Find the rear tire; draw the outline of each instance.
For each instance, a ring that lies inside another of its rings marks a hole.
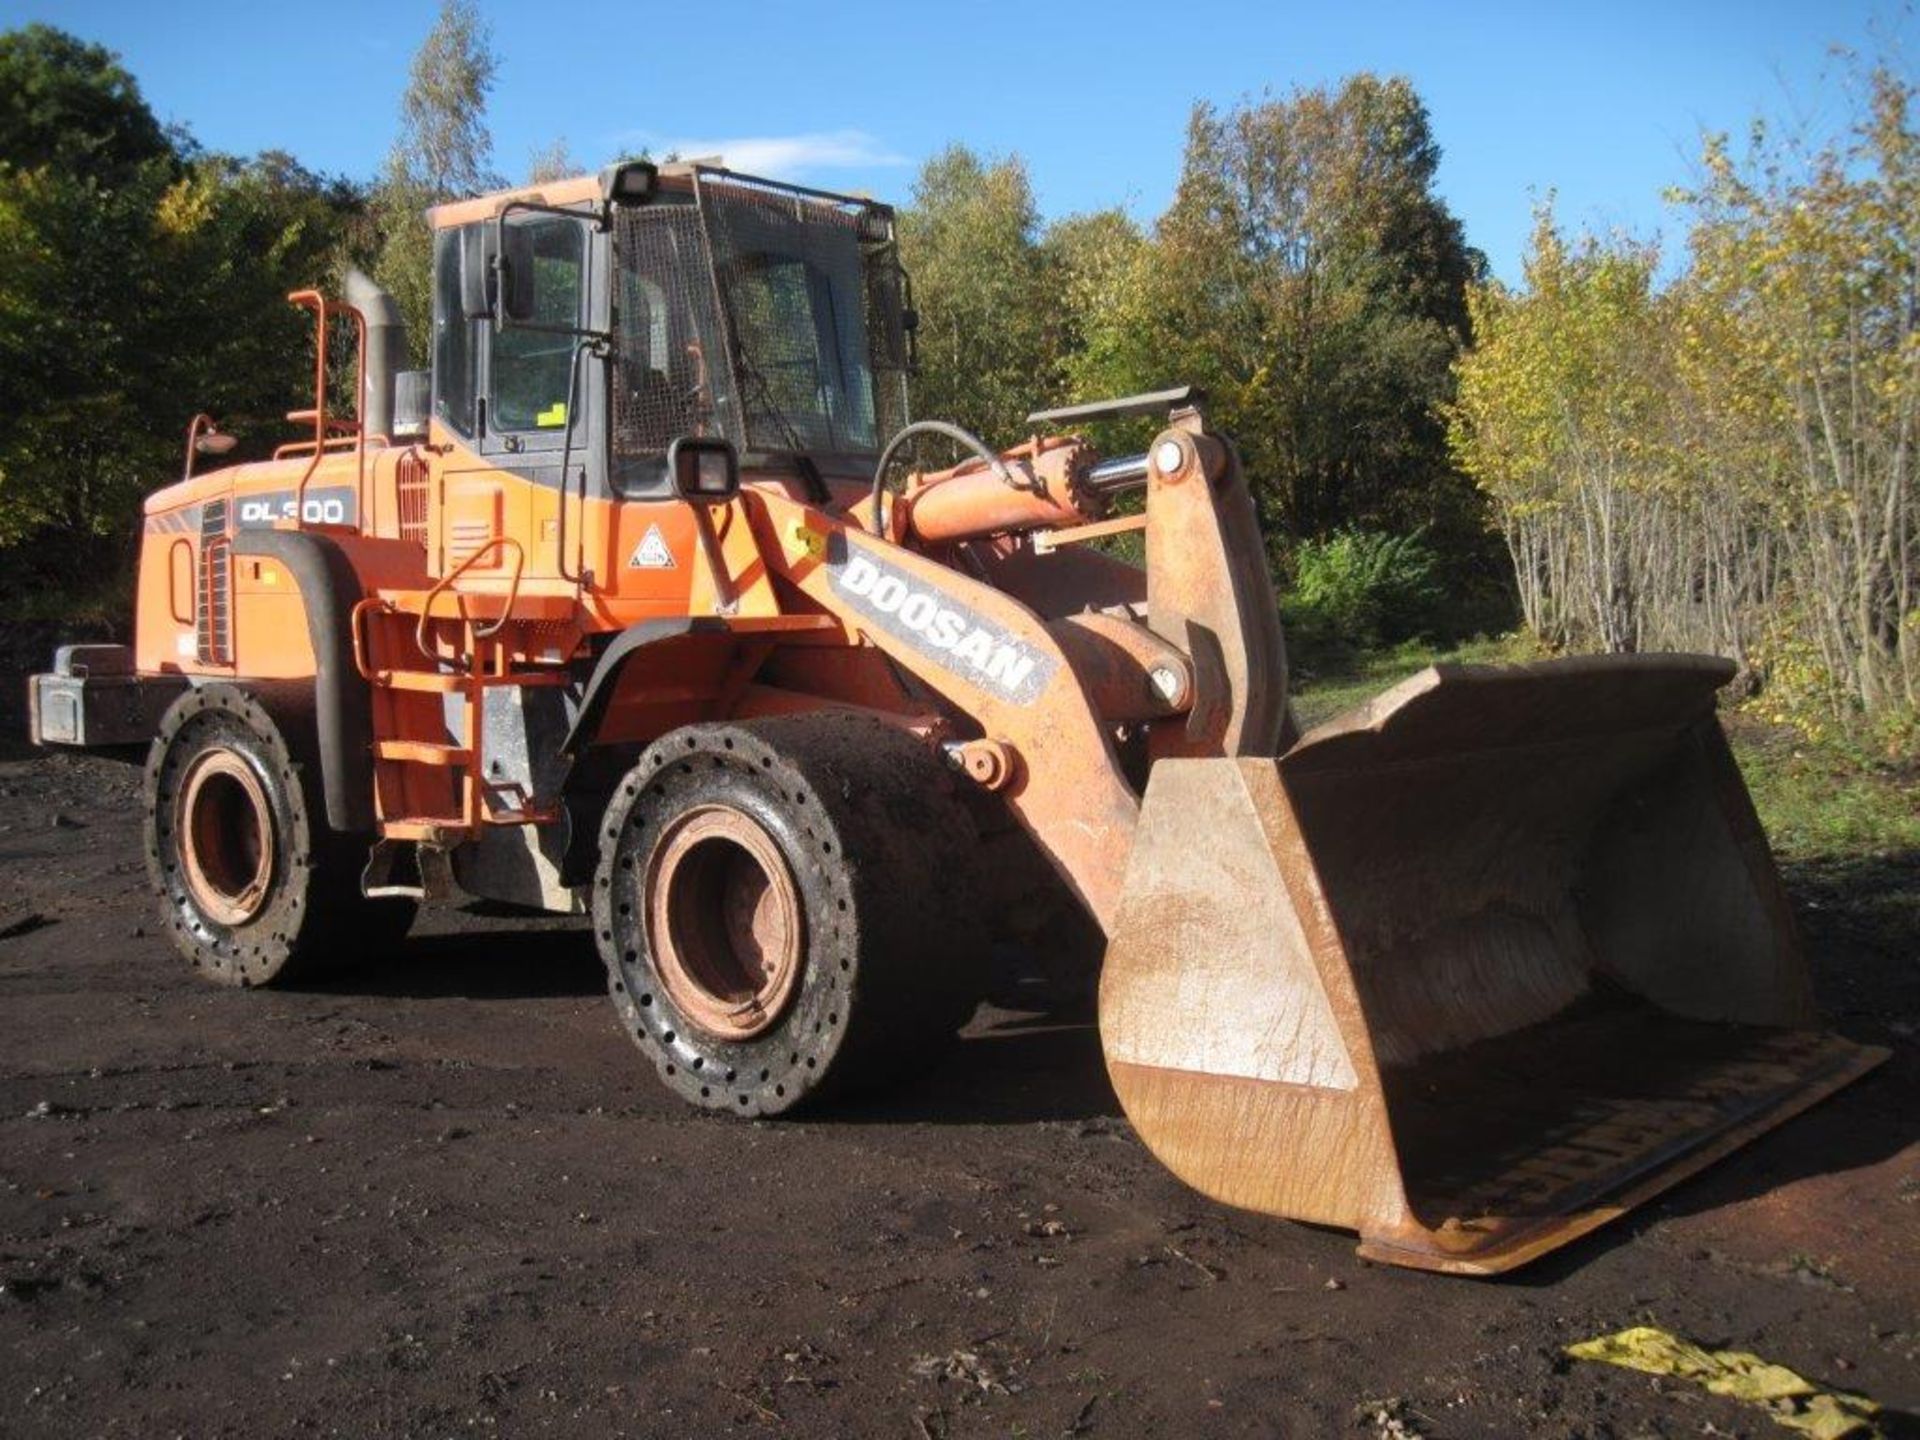
[[[146,775],[146,846],[149,872],[175,946],[208,980],[244,987],[285,984],[318,976],[399,942],[411,921],[414,906],[404,899],[369,900],[359,892],[369,841],[331,833],[298,764],[279,726],[256,698],[233,686],[214,684],[190,691],[169,707],[150,753]]]
[[[836,1093],[883,1084],[929,1062],[973,1012],[987,937],[970,879],[977,834],[950,775],[923,743],[884,721],[842,715],[805,715],[750,722],[686,727],[655,742],[620,784],[605,817],[591,912],[616,1011],[667,1085],[692,1104],[744,1116],[774,1115]]]

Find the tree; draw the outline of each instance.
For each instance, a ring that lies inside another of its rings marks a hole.
[[[236,428],[254,454],[271,449],[285,411],[301,404],[309,382],[302,319],[284,301],[287,290],[320,282],[360,199],[352,187],[313,176],[281,154],[246,161],[199,152],[186,136],[166,136],[113,56],[57,32],[37,28],[0,37],[0,66],[40,99],[32,106],[13,105],[0,162],[0,552],[0,583],[13,599],[46,591],[69,596],[81,575],[125,598],[124,570],[141,494],[178,475],[184,430],[192,413],[205,408]],[[39,67],[23,77],[24,55]]]
[[[541,149],[533,153],[529,163],[527,179],[528,184],[543,184],[570,178],[581,173],[584,167],[575,159],[565,138],[557,138]]]
[[[1403,532],[1427,525],[1463,572],[1472,573],[1482,523],[1472,491],[1451,466],[1435,408],[1451,394],[1450,362],[1468,336],[1465,288],[1484,266],[1433,187],[1439,157],[1426,110],[1408,82],[1360,74],[1333,90],[1307,90],[1221,112],[1203,103],[1193,111],[1179,190],[1078,353],[1066,362],[1076,390],[1088,396],[1192,381],[1209,390],[1218,419],[1240,443],[1271,536],[1323,536],[1355,523]]]
[[[1020,434],[1025,414],[1050,397],[1053,387],[1048,341],[1050,321],[1037,209],[1024,165],[1016,156],[990,162],[955,144],[926,162],[914,187],[912,205],[900,215],[901,253],[912,280],[919,318],[918,347],[921,370],[915,386],[915,414],[954,421],[996,444],[1010,443]]]
[[[424,213],[431,206],[500,187],[501,182],[491,168],[491,138],[486,122],[486,104],[498,67],[489,31],[473,0],[443,0],[438,18],[414,57],[401,105],[401,125],[372,202],[378,240],[374,275],[394,296],[406,325],[415,363],[425,363],[431,314],[431,235]]]
[[[136,81],[111,52],[42,23],[0,35],[0,162],[16,170],[36,170],[50,166],[112,186],[138,175],[147,164],[175,161],[175,147],[141,95]]]
[[[1486,284],[1470,297],[1477,347],[1458,362],[1458,396],[1448,413],[1455,457],[1493,498],[1514,565],[1525,621],[1537,633],[1557,643],[1584,643],[1615,653],[1675,642],[1691,621],[1674,607],[1678,596],[1694,594],[1699,553],[1675,542],[1693,531],[1675,509],[1696,505],[1701,497],[1674,484],[1679,464],[1670,337],[1671,307],[1654,289],[1658,251],[1623,238],[1567,243],[1547,206],[1540,211],[1525,264],[1525,293]]]
[[[1837,718],[1920,712],[1920,325],[1920,141],[1913,113],[1916,87],[1883,64],[1855,77],[1860,91],[1848,133],[1818,148],[1785,144],[1758,128],[1753,153],[1738,161],[1722,136],[1706,143],[1704,186],[1686,198],[1693,210],[1690,322],[1681,359],[1693,388],[1709,401],[1714,433],[1734,452],[1765,468],[1764,510],[1784,567],[1778,622],[1770,639],[1777,675],[1793,671],[1799,687]]]
[[[167,276],[151,245],[158,207],[179,170],[179,159],[132,79],[109,52],[38,24],[0,37],[0,361],[0,546],[9,547],[8,580],[25,582],[43,559],[66,558],[124,525],[145,462],[153,460],[152,413],[164,397],[165,378],[148,362],[161,337],[155,300]],[[57,542],[28,549],[23,542],[46,538]]]
[[[1458,362],[1459,396],[1448,417],[1458,459],[1491,496],[1515,564],[1528,624],[1557,643],[1721,651],[1745,661],[1763,683],[1767,712],[1811,732],[1871,722],[1897,750],[1920,734],[1920,273],[1920,134],[1911,118],[1915,89],[1884,66],[1867,72],[1848,132],[1824,144],[1786,143],[1757,126],[1752,150],[1738,158],[1723,136],[1706,140],[1703,185],[1679,198],[1691,215],[1688,267],[1662,291],[1652,249],[1616,239],[1567,241],[1543,213],[1520,291],[1485,285],[1471,296],[1476,348]]]
[[[1050,330],[1049,347],[1056,358],[1062,393],[1054,398],[1064,399],[1076,373],[1098,375],[1111,366],[1110,356],[1093,352],[1114,339],[1109,317],[1121,314],[1148,241],[1138,225],[1117,207],[1066,217],[1047,228],[1041,245]]]

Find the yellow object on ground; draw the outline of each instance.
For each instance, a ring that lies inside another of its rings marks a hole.
[[[1826,1392],[1792,1370],[1740,1351],[1709,1351],[1659,1328],[1642,1326],[1565,1347],[1565,1353],[1573,1358],[1607,1363],[1652,1374],[1670,1375],[1696,1382],[1710,1392],[1762,1406],[1779,1425],[1822,1440],[1867,1440],[1880,1434],[1872,1419],[1880,1407],[1865,1397],[1844,1392]]]

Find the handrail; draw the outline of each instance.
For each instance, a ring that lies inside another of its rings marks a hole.
[[[349,625],[352,654],[356,669],[362,678],[372,684],[385,684],[389,672],[374,669],[370,662],[370,648],[365,644],[362,614],[369,610],[391,610],[390,603],[377,597],[369,597],[357,602],[350,611]]]
[[[580,362],[583,355],[590,352],[604,354],[600,337],[584,336],[577,340],[570,358],[566,398],[566,415],[560,458],[555,562],[558,576],[574,583],[577,593],[584,589],[586,582],[585,551],[586,467],[582,467],[579,483],[579,535],[575,541],[575,564],[570,572],[567,557],[569,480],[568,473],[572,456],[574,429],[579,409],[576,403]]]
[[[197,603],[197,585],[194,573],[193,550],[191,542],[183,536],[173,540],[168,550],[168,599],[170,616],[175,623],[184,626],[196,625],[197,619],[193,608]],[[189,613],[185,615],[180,614],[177,594],[175,557],[184,550],[187,558]]]
[[[296,530],[305,528],[304,500],[308,484],[328,453],[330,424],[327,414],[327,370],[329,343],[329,321],[334,313],[343,313],[353,320],[356,333],[356,395],[365,395],[367,352],[367,327],[364,315],[358,308],[343,301],[331,302],[317,289],[301,289],[288,294],[290,304],[314,311],[316,331],[314,405],[311,409],[292,412],[288,418],[297,422],[311,418],[315,430],[311,441],[295,443],[313,445],[313,454],[296,487],[293,523]],[[362,518],[366,515],[365,435],[361,417],[357,412],[353,421],[335,420],[330,425],[339,439],[353,438],[356,463],[356,514]]]
[[[274,450],[272,458],[276,460],[311,453],[315,443],[309,439],[283,443]],[[332,436],[325,444],[325,452],[329,454],[339,453],[362,442],[358,433]],[[391,438],[376,434],[365,438],[368,443],[377,442],[374,448],[384,448],[391,445]]]
[[[486,554],[498,547],[511,546],[514,553],[514,565],[502,614],[493,625],[485,629],[475,628],[472,633],[475,640],[489,639],[500,631],[508,621],[520,586],[524,564],[524,548],[516,537],[499,535],[489,538],[429,590],[416,626],[416,645],[421,654],[431,660],[437,659],[427,647],[426,627],[432,616],[434,603],[441,593]]]

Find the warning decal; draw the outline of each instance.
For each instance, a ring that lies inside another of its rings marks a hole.
[[[676,562],[657,524],[649,527],[628,561],[628,568],[639,569],[676,569]]]

